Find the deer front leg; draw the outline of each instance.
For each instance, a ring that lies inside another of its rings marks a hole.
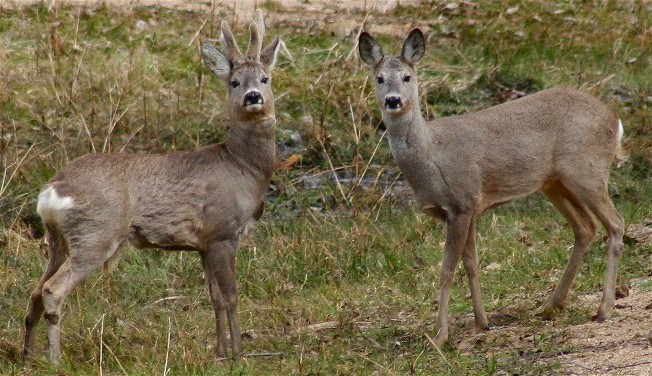
[[[447,320],[450,295],[450,290],[453,284],[456,266],[458,264],[469,233],[469,227],[472,221],[472,215],[465,214],[450,216],[447,220],[447,230],[444,254],[444,259],[442,265],[440,279],[440,293],[438,319],[438,331],[434,341],[437,346],[441,346],[448,338],[448,327]]]
[[[472,218],[469,228],[462,258],[464,267],[468,278],[474,313],[475,325],[474,329],[476,334],[477,333],[488,330],[488,322],[483,305],[481,289],[478,274],[478,269],[477,256],[475,246],[475,222]]]
[[[217,342],[216,355],[219,357],[226,357],[226,327],[224,317],[225,313],[228,320],[232,344],[232,357],[237,358],[242,352],[241,336],[237,311],[237,293],[235,267],[235,255],[237,242],[231,241],[218,241],[211,244],[206,252],[203,256],[205,270],[209,283],[209,289],[215,312],[217,331]]]
[[[215,273],[212,268],[206,257],[206,254],[202,253],[202,260],[210,298],[214,310],[216,325],[216,348],[215,353],[218,358],[226,358],[226,344],[227,340],[226,333],[226,310],[224,301],[215,277]]]

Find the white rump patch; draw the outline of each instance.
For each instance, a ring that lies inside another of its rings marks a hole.
[[[45,222],[47,220],[58,222],[61,220],[64,211],[73,207],[73,202],[72,197],[67,196],[61,197],[53,186],[49,186],[39,193],[37,204],[37,212]]]
[[[619,119],[618,123],[617,140],[616,160],[616,164],[617,168],[621,167],[629,160],[629,156],[626,152],[621,146],[622,138],[624,134],[624,130],[623,125],[621,120]]]

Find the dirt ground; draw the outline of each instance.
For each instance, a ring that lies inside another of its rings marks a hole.
[[[522,360],[542,364],[557,362],[563,366],[559,375],[607,375],[648,376],[652,374],[652,293],[649,289],[651,277],[632,281],[629,296],[618,299],[611,319],[601,323],[590,321],[575,325],[564,325],[560,323],[546,323],[544,328],[533,329],[519,321],[510,322],[479,336],[466,339],[455,345],[460,352],[477,352],[477,343],[483,343],[492,349],[486,355],[494,356],[498,361],[507,354],[519,353]],[[596,293],[568,302],[568,309],[581,307],[593,313],[600,301],[601,294]],[[538,353],[532,351],[540,337],[546,337],[557,346],[553,349]],[[510,315],[500,312],[489,315],[490,321]],[[485,344],[494,343],[493,348]],[[497,373],[505,375],[509,373]]]
[[[556,353],[548,357],[538,357],[534,362],[559,362],[563,366],[561,375],[652,375],[652,278],[632,281],[628,296],[617,300],[613,317],[603,323],[587,322],[571,326],[551,325],[546,335],[559,336],[563,345]],[[323,28],[345,38],[366,20],[366,29],[374,32],[395,35],[403,35],[416,24],[409,20],[393,20],[386,14],[398,5],[417,5],[420,0],[389,0],[385,1],[363,0],[283,0],[274,2],[280,6],[277,11],[267,10],[266,19],[268,24],[279,22],[307,28]],[[217,10],[225,9],[236,14],[230,22],[248,22],[255,9],[265,1],[249,0],[202,1],[168,0],[105,0],[118,7],[157,6],[198,11],[206,13],[214,6]],[[522,342],[537,341],[520,322],[514,322],[481,335],[488,337],[480,340],[503,343],[492,348],[493,356],[500,359],[501,355],[518,348]],[[628,230],[629,237],[639,246],[652,241],[652,221]],[[41,0],[51,8],[63,3],[94,6],[103,2],[95,0]],[[601,296],[597,293],[569,303],[589,306],[593,311],[598,305]],[[0,0],[0,7],[16,7],[41,1]],[[461,343],[456,346],[459,351],[473,351],[474,343]]]

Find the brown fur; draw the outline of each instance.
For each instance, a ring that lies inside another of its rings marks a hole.
[[[106,269],[116,262],[120,248],[128,242],[134,247],[197,251],[201,257],[215,313],[217,329],[217,357],[226,357],[226,317],[229,323],[233,357],[240,355],[242,350],[237,311],[237,295],[235,275],[235,251],[241,238],[251,231],[263,212],[265,193],[275,165],[275,147],[274,138],[275,120],[274,101],[269,74],[280,43],[277,38],[261,55],[260,41],[263,37],[262,17],[259,13],[251,28],[258,40],[249,50],[258,49],[254,59],[241,56],[227,23],[222,26],[224,54],[205,42],[201,49],[207,65],[227,85],[237,79],[239,86],[230,85],[227,101],[231,120],[228,139],[225,143],[207,146],[197,150],[160,154],[89,154],[74,160],[62,169],[41,191],[38,209],[47,230],[49,242],[49,262],[47,270],[32,295],[25,323],[24,355],[29,356],[34,340],[34,330],[42,313],[46,317],[51,361],[56,364],[61,357],[59,326],[62,304],[67,294],[93,271],[104,264]],[[247,105],[245,94],[251,94],[252,90],[260,94],[263,102],[255,109]]]
[[[598,99],[576,90],[566,89],[550,89],[474,113],[425,121],[420,112],[415,64],[424,55],[425,39],[419,30],[415,28],[408,36],[399,57],[387,57],[370,34],[362,33],[359,42],[361,58],[373,68],[376,82],[376,94],[388,132],[392,154],[415,193],[421,209],[430,216],[447,222],[447,232],[442,270],[436,343],[441,345],[448,337],[447,313],[454,272],[461,257],[469,280],[477,330],[485,330],[488,325],[481,298],[475,247],[475,218],[501,204],[541,191],[567,219],[575,235],[575,245],[564,275],[544,310],[544,316],[552,319],[563,306],[573,279],[597,231],[594,215],[608,231],[608,262],[602,300],[595,318],[601,321],[609,317],[613,306],[618,262],[623,249],[623,220],[608,196],[609,169],[619,145],[619,121],[614,112]]]

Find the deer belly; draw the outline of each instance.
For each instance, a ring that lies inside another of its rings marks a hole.
[[[160,248],[174,250],[179,250],[186,249],[191,250],[200,248],[202,243],[200,238],[201,228],[201,224],[197,221],[178,218],[160,222],[148,223],[132,223],[128,240],[131,245],[138,248]]]

